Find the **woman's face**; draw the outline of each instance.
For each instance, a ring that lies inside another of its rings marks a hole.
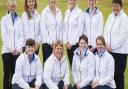
[[[55,8],[56,6],[56,0],[49,0],[49,5],[51,8]]]
[[[69,0],[70,9],[72,9],[76,6],[77,2],[77,0]]]
[[[94,8],[95,6],[95,0],[88,0],[89,6],[90,8]]]
[[[85,50],[84,49],[88,47],[88,45],[86,41],[82,39],[81,39],[79,43],[79,47],[81,52]]]
[[[101,40],[97,40],[96,43],[97,49],[100,54],[102,51],[105,47],[105,46]]]
[[[61,58],[63,55],[63,47],[60,45],[56,46],[54,49],[54,53],[57,59],[61,59]]]
[[[122,8],[118,3],[112,3],[112,9],[114,14],[117,15],[119,14]]]
[[[35,46],[26,46],[26,51],[28,55],[32,55],[35,51]]]
[[[27,0],[27,5],[29,9],[34,9],[35,5],[35,0]]]
[[[15,12],[16,8],[16,6],[14,2],[10,2],[8,6],[8,9],[10,13],[11,13]]]

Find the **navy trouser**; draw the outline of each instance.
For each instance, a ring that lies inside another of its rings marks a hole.
[[[89,85],[81,88],[79,89],[91,89],[91,86]],[[74,84],[73,89],[77,89],[77,86],[75,85]]]
[[[106,85],[104,86],[98,86],[95,88],[92,89],[114,89]]]
[[[3,89],[12,89],[11,83],[13,74],[14,74],[15,70],[15,66],[16,60],[19,56],[20,55],[15,55],[15,56],[11,54],[13,53],[4,53],[3,55],[2,53],[3,67],[4,74],[3,83]]]
[[[124,89],[124,75],[126,67],[127,61],[127,54],[113,53],[111,53],[114,58],[115,62],[115,72],[114,77],[116,85],[116,89]]]
[[[52,50],[53,50],[51,46],[52,45],[50,45],[46,43],[45,43],[43,44],[42,45],[42,49],[43,57],[43,61],[44,63],[51,54],[52,54]]]

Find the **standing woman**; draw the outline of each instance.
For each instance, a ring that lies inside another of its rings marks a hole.
[[[68,64],[66,57],[65,58],[63,51],[64,53],[64,49],[63,44],[62,42],[58,40],[58,41],[55,42],[53,48],[53,52],[50,56],[46,61],[44,65],[44,83],[46,84],[47,88],[44,89],[71,89],[69,86],[70,82]]]
[[[126,25],[127,18],[126,14],[123,12],[122,5],[122,0],[112,0],[112,12],[108,17],[105,27],[105,29],[104,36],[107,43],[107,45],[106,49],[111,53],[115,60],[115,74],[114,78],[116,83],[117,88],[115,89],[124,89],[124,73],[126,68],[127,58],[127,52],[128,54],[126,39],[127,41],[127,23]]]
[[[84,34],[86,34],[88,36],[89,40],[89,47],[90,51],[94,52],[95,54],[96,50],[95,47],[96,49],[96,43],[95,42],[96,38],[100,35],[102,35],[103,31],[103,18],[102,14],[98,8],[97,8],[95,4],[96,4],[96,0],[88,0],[89,8],[86,9],[85,15],[85,19]]]
[[[25,51],[25,43],[27,39],[31,38],[35,40],[36,44],[36,47],[35,45],[36,49],[35,52],[37,55],[39,51],[39,47],[41,42],[41,37],[40,22],[40,16],[38,12],[36,11],[37,5],[37,1],[35,0],[25,0],[25,2],[24,6],[25,12],[23,12],[22,16],[24,31],[24,46],[23,51]]]
[[[20,54],[21,50],[22,52],[23,42],[23,29],[21,17],[20,19],[16,12],[16,2],[13,0],[9,0],[8,3],[8,13],[2,18],[1,23],[1,33],[3,46],[2,47],[2,52],[3,68],[4,72],[3,85],[3,89],[12,89],[11,84],[12,77],[15,71],[15,66],[16,60]]]
[[[103,36],[98,36],[96,39],[96,43],[97,47],[95,48],[97,48],[96,59],[96,64],[95,77],[92,84],[92,88],[95,89],[112,89],[116,88],[115,82],[114,79],[114,58],[107,52],[105,48],[106,46],[105,40],[104,40]]]
[[[74,51],[78,46],[78,41],[80,36],[82,35],[84,23],[84,15],[82,11],[77,5],[77,0],[68,0],[69,2],[69,7],[66,12],[65,14],[64,21],[63,36],[63,40],[65,45],[66,45],[68,57],[70,62],[70,66],[72,64],[73,54],[74,56]]]
[[[49,1],[49,5],[42,11],[41,18],[41,24],[42,40],[42,46],[43,56],[44,62],[45,62],[47,58],[51,55],[52,51],[52,46],[54,42],[58,40],[62,40],[62,16],[61,11],[56,5],[56,0],[47,0]]]
[[[73,89],[91,89],[91,86],[90,85],[93,80],[94,76],[95,63],[94,54],[91,52],[90,51],[88,47],[88,40],[87,36],[83,35],[81,37],[80,35],[79,42],[79,47],[75,50],[73,58],[72,69],[73,76],[74,82],[75,84]]]

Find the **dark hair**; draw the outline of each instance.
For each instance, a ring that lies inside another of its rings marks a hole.
[[[26,46],[35,46],[35,40],[34,40],[30,38],[31,39],[27,39],[26,44]]]
[[[29,0],[25,0],[24,9],[27,13],[29,19],[33,18],[32,17],[29,10],[28,9],[27,1]],[[34,9],[38,8],[37,7],[37,1],[35,0],[35,4]]]
[[[86,42],[87,42],[88,45],[88,37],[86,35],[82,34],[79,38],[79,44],[81,39],[82,39]]]
[[[112,0],[112,3],[117,4],[119,4],[122,8],[122,0]]]
[[[105,40],[103,36],[98,36],[96,39],[96,44],[98,39],[99,40],[102,41],[103,45],[106,46],[106,44]]]

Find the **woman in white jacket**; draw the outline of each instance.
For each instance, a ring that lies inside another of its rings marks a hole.
[[[62,16],[61,11],[56,5],[56,0],[47,0],[49,1],[49,5],[42,11],[41,16],[41,25],[42,41],[42,48],[44,63],[48,57],[52,54],[52,45],[53,45],[55,41],[60,40],[62,40],[62,28],[63,30],[62,25]]]
[[[24,47],[25,45],[25,43],[27,39],[31,38],[35,40],[36,44],[36,48],[35,52],[37,55],[39,51],[39,47],[41,42],[41,36],[40,21],[40,15],[37,11],[36,9],[37,7],[37,1],[35,0],[25,0],[25,2],[24,6],[25,12],[23,12],[22,16],[24,31]],[[25,47],[23,49],[23,53],[25,51]]]
[[[91,86],[90,85],[93,80],[94,76],[95,62],[95,58],[93,53],[89,51],[88,44],[88,40],[87,36],[83,35],[81,37],[80,35],[79,42],[79,47],[75,50],[73,58],[72,69],[74,84],[75,84],[73,89],[91,89]]]
[[[86,34],[88,36],[89,42],[89,49],[93,52],[95,53],[96,51],[96,45],[95,41],[98,36],[103,34],[103,18],[102,14],[99,9],[95,6],[96,0],[88,0],[89,8],[86,9],[85,15],[85,19],[84,34]]]
[[[123,12],[122,5],[122,1],[120,0],[113,0],[112,3],[112,12],[108,17],[106,24],[105,23],[104,35],[107,45],[106,49],[111,53],[115,60],[115,80],[117,88],[115,89],[124,89],[124,73],[126,68],[127,58],[128,51],[127,40],[128,39],[127,36],[127,31],[128,33],[127,28],[128,30],[127,21],[127,17],[125,13]]]
[[[12,88],[15,89],[43,89],[41,88],[39,87],[41,86],[43,77],[42,78],[43,73],[42,71],[42,67],[39,57],[34,53],[35,51],[35,44],[36,44],[34,40],[32,39],[28,39],[26,42],[26,52],[25,52],[19,56],[16,62],[16,67],[15,72],[12,79]]]
[[[12,0],[9,0],[8,3],[8,13],[2,18],[1,23],[1,33],[3,46],[2,47],[2,52],[3,68],[4,72],[3,85],[3,89],[12,89],[11,86],[11,80],[13,75],[15,71],[15,64],[16,60],[20,54],[21,50],[22,52],[23,42],[23,30],[22,26],[23,28],[21,17],[20,19],[16,12],[15,7],[16,9],[16,2]]]
[[[114,79],[114,70],[115,72],[114,65],[114,59],[111,54],[108,53],[105,48],[106,47],[105,38],[104,40],[103,36],[98,36],[96,39],[97,50],[95,58],[96,58],[96,64],[95,77],[92,84],[92,88],[95,89],[115,89],[116,87]]]
[[[78,46],[78,41],[80,36],[82,35],[84,23],[84,15],[82,11],[77,5],[77,0],[68,0],[69,2],[69,7],[66,11],[64,19],[64,23],[63,34],[63,41],[66,46],[67,50],[68,58],[69,58],[70,66],[72,63],[73,55],[75,50]]]
[[[56,41],[53,47],[53,53],[51,55],[46,61],[44,65],[44,81],[46,85],[47,88],[44,89],[71,89],[69,86],[70,83],[69,78],[70,80],[69,75],[70,77],[69,73],[68,64],[66,57],[65,57],[63,52],[64,52],[63,44],[62,42],[58,40],[59,41]]]

